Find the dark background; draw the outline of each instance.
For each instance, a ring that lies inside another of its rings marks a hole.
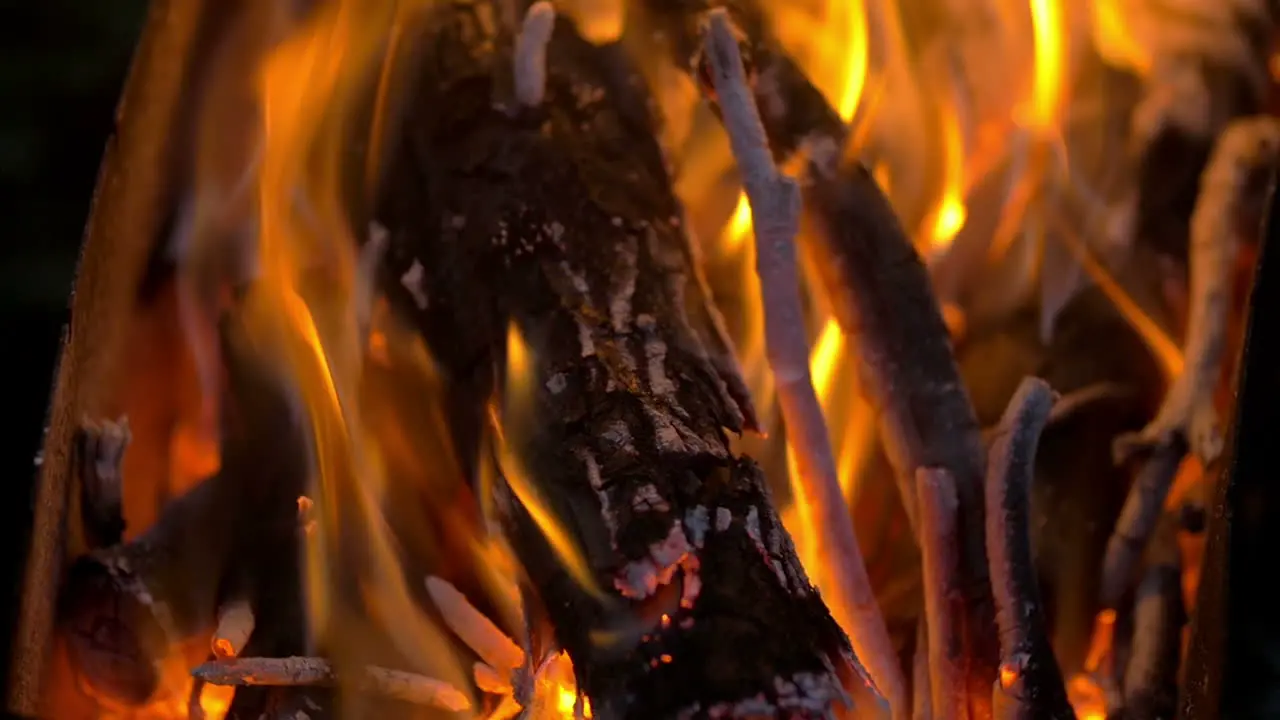
[[[146,0],[0,0],[0,227],[5,236],[0,248],[0,348],[3,358],[2,412],[5,418],[0,455],[0,582],[5,588],[0,615],[6,629],[12,626],[18,590],[17,582],[29,529],[33,460],[39,446],[61,329],[69,317],[68,304],[77,254],[102,151],[113,128],[114,110],[146,9]],[[8,651],[0,652],[0,677],[7,677]]]

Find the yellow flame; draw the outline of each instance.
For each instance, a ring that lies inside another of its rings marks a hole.
[[[949,107],[941,115],[944,158],[944,186],[938,206],[935,212],[930,237],[930,252],[945,251],[967,221],[967,209],[964,201],[965,163],[964,143],[956,111]]]
[[[598,585],[589,564],[570,534],[562,525],[526,471],[507,439],[507,433],[516,433],[528,429],[524,424],[534,422],[533,411],[535,372],[532,353],[515,323],[511,322],[508,328],[505,404],[500,418],[491,406],[490,415],[494,428],[496,449],[504,479],[516,497],[541,531],[561,563],[575,581],[599,599],[606,597]]]
[[[1029,0],[1032,16],[1035,70],[1030,125],[1037,130],[1046,131],[1052,129],[1058,117],[1064,93],[1065,55],[1064,39],[1066,35],[1061,6],[1057,0]]]
[[[1150,73],[1153,62],[1151,52],[1139,40],[1126,13],[1125,7],[1127,0],[1095,0],[1090,4],[1094,43],[1100,55],[1114,65],[1132,70],[1140,76],[1145,77]]]
[[[307,613],[315,640],[333,653],[364,652],[373,637],[394,645],[411,668],[463,688],[469,686],[441,631],[421,609],[410,591],[380,505],[387,488],[383,460],[361,411],[360,392],[366,335],[361,328],[355,238],[348,221],[343,193],[348,177],[365,169],[348,164],[346,150],[354,134],[367,136],[354,111],[374,81],[396,16],[394,0],[334,0],[324,3],[268,55],[259,71],[259,96],[264,144],[258,181],[258,279],[245,301],[245,326],[256,347],[288,370],[310,425],[314,466],[309,497],[315,502],[316,523],[305,549]]]

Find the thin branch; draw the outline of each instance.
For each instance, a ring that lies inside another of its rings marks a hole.
[[[509,676],[511,671],[524,663],[525,652],[487,617],[474,607],[456,587],[439,577],[429,576],[425,581],[427,590],[433,602],[440,611],[446,625],[475,652],[489,668]]]
[[[1250,180],[1275,163],[1280,146],[1280,119],[1268,116],[1235,119],[1218,137],[1212,155],[1201,176],[1200,189],[1192,215],[1190,233],[1190,257],[1191,307],[1184,350],[1185,361],[1182,372],[1174,379],[1155,418],[1140,433],[1123,436],[1116,441],[1116,453],[1122,460],[1143,449],[1167,444],[1173,435],[1180,435],[1206,467],[1219,457],[1223,446],[1213,395],[1219,380],[1226,341],[1227,321],[1231,299],[1232,273],[1242,206],[1246,202]]]
[[[1032,553],[1030,535],[1030,489],[1038,441],[1052,411],[1054,395],[1047,383],[1035,378],[1024,379],[1005,412],[990,451],[986,489],[987,542],[1001,651],[1000,674],[992,694],[995,718],[1042,719],[1075,717],[1067,698],[1062,676],[1048,639]]]
[[[912,709],[912,720],[932,720],[933,716],[930,677],[930,666],[927,617],[923,616],[917,621],[916,642],[914,650],[912,668],[912,688],[913,692]]]
[[[1177,515],[1165,514],[1147,550],[1146,563],[1134,602],[1131,652],[1124,673],[1123,692],[1124,716],[1138,719],[1171,717],[1175,714],[1178,690],[1177,681],[1182,649],[1182,629],[1186,620],[1181,581],[1182,570],[1177,538]]]
[[[540,0],[528,8],[515,44],[514,61],[514,81],[516,98],[525,106],[535,107],[541,104],[545,96],[547,75],[546,58],[547,46],[555,26],[556,12],[551,2]]]
[[[87,418],[82,422],[75,441],[81,484],[81,514],[91,547],[98,548],[111,546],[121,541],[125,525],[122,510],[122,478],[121,467],[125,452],[131,439],[131,434],[127,418],[116,421],[94,421]]]
[[[295,657],[282,658],[240,658],[212,661],[199,666],[191,672],[194,677],[212,685],[225,686],[267,686],[286,687],[335,686],[339,681],[338,674],[327,659],[316,657]],[[460,690],[450,684],[414,673],[374,666],[364,666],[358,677],[359,687],[366,692],[411,703],[457,712],[465,711],[472,707],[470,699]]]
[[[747,79],[735,32],[726,11],[710,12],[704,47],[715,92],[752,212],[757,252],[757,266],[765,314],[766,350],[798,470],[798,479],[809,507],[817,509],[813,524],[828,557],[846,559],[822,587],[837,618],[849,632],[856,655],[863,661],[878,689],[899,718],[906,712],[905,680],[870,585],[864,562],[840,488],[826,424],[809,374],[809,350],[798,282],[795,239],[799,229],[800,198],[798,184],[777,171]]]
[[[1130,488],[1120,515],[1108,542],[1104,558],[1101,588],[1101,604],[1107,608],[1116,609],[1124,596],[1138,580],[1136,570],[1145,548],[1160,519],[1163,507],[1187,448],[1181,438],[1175,437],[1156,449],[1146,460]]]
[[[957,523],[958,501],[953,480],[945,469],[922,468],[916,472],[916,491],[919,499],[918,516],[927,632],[928,664],[931,692],[932,717],[938,720],[963,717],[966,692],[964,645],[959,635],[959,625],[952,619],[959,613],[955,603],[963,600],[957,544]]]

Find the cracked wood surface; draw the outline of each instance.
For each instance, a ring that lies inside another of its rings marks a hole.
[[[840,682],[861,685],[848,642],[807,580],[754,462],[732,456],[727,436],[754,423],[754,412],[696,272],[690,245],[656,137],[650,101],[619,47],[592,48],[560,19],[548,45],[545,100],[534,108],[517,104],[509,69],[513,29],[497,29],[494,8],[482,3],[441,12],[428,29],[414,104],[377,219],[390,231],[384,281],[394,305],[415,319],[437,359],[454,380],[460,409],[480,407],[494,390],[510,321],[531,349],[533,417],[504,429],[512,451],[582,553],[604,599],[573,580],[525,508],[501,482],[496,493],[507,531],[599,718],[704,717],[710,714],[822,717],[845,698]]]

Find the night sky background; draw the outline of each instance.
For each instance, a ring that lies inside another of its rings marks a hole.
[[[4,382],[0,389],[5,418],[0,457],[0,583],[4,588],[0,614],[6,632],[11,627],[18,594],[17,584],[30,522],[30,493],[34,476],[33,458],[38,450],[61,329],[69,317],[68,302],[76,261],[102,151],[113,128],[114,110],[147,7],[146,0],[0,0],[0,233],[0,341],[3,345]],[[8,651],[0,653],[0,677],[7,677]]]

